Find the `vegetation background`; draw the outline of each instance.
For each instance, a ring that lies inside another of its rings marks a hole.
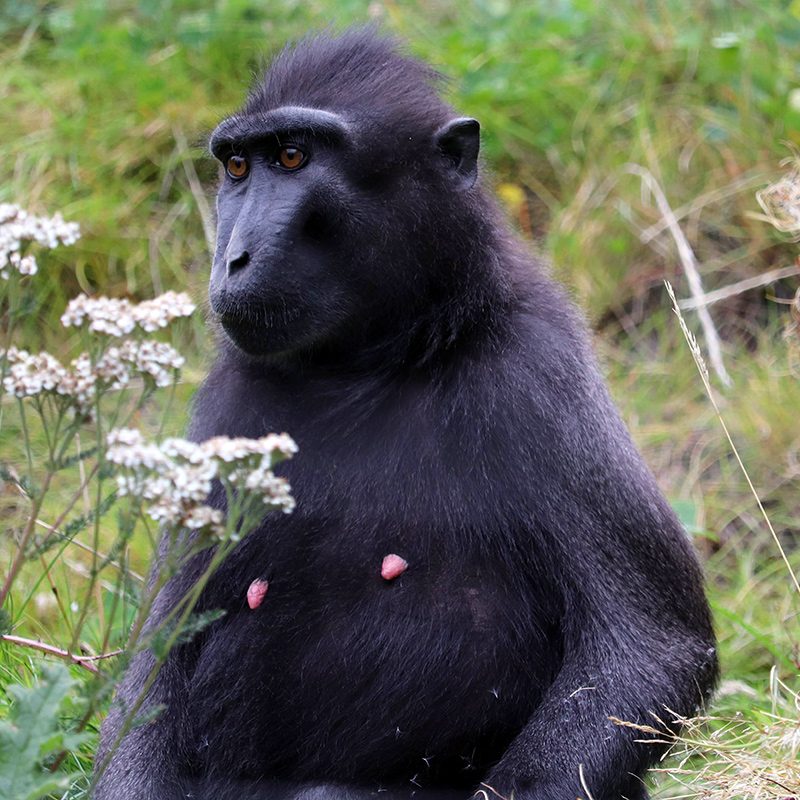
[[[204,302],[217,168],[203,148],[204,138],[221,116],[235,108],[252,78],[280,46],[305,32],[371,20],[408,39],[410,50],[450,75],[449,95],[458,110],[481,119],[486,167],[513,223],[548,259],[589,316],[613,393],[640,447],[704,558],[719,637],[724,678],[703,762],[691,758],[662,785],[673,794],[684,779],[720,798],[800,795],[800,785],[773,785],[756,777],[735,791],[718,780],[732,764],[740,773],[748,752],[778,763],[800,746],[800,709],[796,708],[800,662],[800,600],[703,388],[664,290],[664,278],[685,298],[690,292],[657,198],[628,165],[647,169],[660,186],[695,254],[708,293],[795,263],[797,246],[756,217],[755,191],[778,178],[788,142],[800,148],[800,3],[777,0],[627,0],[606,4],[588,0],[419,0],[403,3],[351,0],[136,0],[55,2],[12,0],[0,4],[0,199],[46,215],[57,210],[82,224],[82,239],[73,247],[52,252],[19,336],[21,346],[60,353],[69,345],[58,319],[68,299],[80,291],[143,299],[170,288],[187,289],[200,304]],[[791,564],[800,571],[800,460],[798,339],[790,309],[799,280],[794,276],[731,295],[710,307],[733,385],[725,387],[711,375],[721,412]],[[68,643],[73,602],[86,575],[87,553],[69,547],[44,581],[35,561],[23,573],[15,632],[56,644]],[[198,314],[181,336],[189,363],[166,429],[180,434],[188,402],[210,359],[213,343]],[[7,645],[0,647],[0,719],[14,701],[10,686],[32,684],[42,669],[38,654]],[[19,495],[7,483],[0,490],[0,561],[11,559]],[[123,644],[130,617],[113,619],[110,638],[101,619],[85,631],[85,652]],[[91,735],[67,761],[79,774],[70,796],[83,796],[94,742]],[[795,725],[786,754],[768,738],[776,717]],[[5,425],[0,442],[0,463],[16,459],[17,431]],[[147,570],[146,552],[133,541],[126,559],[132,572]],[[113,587],[100,583],[92,615],[102,615]],[[694,311],[684,312],[689,327],[699,331]],[[80,712],[62,706],[64,725]],[[713,746],[732,734],[736,745]]]

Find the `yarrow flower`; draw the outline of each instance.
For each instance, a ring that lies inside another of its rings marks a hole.
[[[243,437],[230,438],[225,436],[218,436],[207,440],[199,445],[200,449],[209,456],[216,459],[227,463],[244,462],[253,456],[261,456],[268,457],[277,452],[281,454],[286,458],[290,457],[298,451],[297,446],[288,434],[270,434],[258,439],[251,439]]]
[[[133,315],[140,328],[146,332],[152,332],[167,327],[174,319],[191,316],[196,307],[187,294],[169,291],[157,297],[144,301],[133,307]]]
[[[166,327],[175,319],[190,316],[196,308],[187,294],[170,291],[158,297],[136,304],[124,299],[109,298],[104,296],[92,298],[82,294],[71,300],[61,318],[62,325],[66,327],[78,327],[87,323],[89,331],[115,337],[121,337],[129,334],[137,327],[146,332],[153,332]]]
[[[38,266],[34,255],[22,255],[23,246],[28,243],[34,243],[46,249],[52,249],[62,245],[70,245],[76,242],[80,236],[79,224],[67,221],[58,213],[51,217],[41,217],[30,214],[15,204],[2,203],[0,207],[0,278],[9,279],[12,268],[23,275],[32,275],[37,272]]]
[[[0,357],[5,359],[7,367],[3,381],[3,388],[6,394],[19,398],[31,397],[48,394],[65,399],[81,417],[91,417],[93,413],[93,402],[99,383],[115,387],[130,379],[126,368],[125,376],[120,375],[117,367],[111,366],[92,365],[88,355],[84,354],[72,361],[71,369],[66,368],[52,355],[44,351],[37,354],[32,354],[12,346],[5,352],[0,351]]]
[[[161,342],[150,340],[139,341],[131,340],[125,340],[119,348],[110,348],[106,353],[103,360],[107,360],[111,351],[117,352],[120,360],[127,363],[133,371],[146,379],[150,380],[158,387],[164,387],[169,385],[175,380],[177,371],[184,365],[185,359],[171,345]],[[106,369],[114,368],[115,364],[109,364]]]
[[[3,353],[8,365],[7,371],[3,381],[3,387],[6,393],[18,398],[30,397],[38,395],[44,392],[58,392],[67,375],[67,371],[55,357],[46,352],[31,355],[28,351],[12,347]]]
[[[134,330],[136,323],[132,311],[132,305],[127,299],[114,299],[105,297],[89,298],[86,294],[81,294],[71,300],[61,317],[61,322],[64,327],[79,327],[88,321],[88,329],[92,332],[117,337],[128,335]]]
[[[4,352],[0,350],[0,360],[5,359],[7,366],[2,386],[6,393],[18,398],[31,397],[47,393],[67,399],[80,416],[92,418],[94,410],[94,403],[98,392],[123,389],[136,376],[153,386],[162,387],[170,385],[177,377],[177,373],[185,359],[169,344],[153,341],[124,340],[119,346],[108,347],[94,364],[88,353],[84,353],[72,360],[68,369],[58,359],[46,352],[34,354],[12,347]]]
[[[146,442],[137,430],[119,429],[109,433],[107,459],[118,467],[117,483],[121,494],[141,497],[149,502],[148,514],[157,522],[199,530],[206,530],[219,537],[224,531],[223,517],[220,511],[207,505],[206,501],[215,478],[260,497],[266,506],[290,513],[295,505],[288,482],[272,473],[272,467],[297,452],[297,446],[287,434],[273,434],[257,439],[216,437],[199,444],[176,438],[167,439],[160,445]]]

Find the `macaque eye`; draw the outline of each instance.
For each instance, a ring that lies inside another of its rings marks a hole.
[[[302,166],[306,160],[305,154],[298,148],[291,146],[285,146],[279,151],[277,157],[277,163],[283,168],[287,170],[295,170]]]
[[[232,154],[227,160],[226,165],[226,172],[232,179],[237,180],[244,178],[249,171],[249,164],[246,158]]]

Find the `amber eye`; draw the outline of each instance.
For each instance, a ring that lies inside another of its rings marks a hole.
[[[283,169],[294,170],[302,166],[305,161],[305,154],[297,148],[289,146],[281,149],[278,154],[278,162]]]
[[[249,166],[248,161],[243,157],[234,155],[229,157],[226,163],[226,171],[229,176],[234,179],[240,179],[246,176],[249,170]]]

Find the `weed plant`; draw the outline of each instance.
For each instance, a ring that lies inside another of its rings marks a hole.
[[[10,515],[4,544],[10,563],[0,588],[0,634],[4,647],[41,653],[83,670],[82,680],[71,679],[65,667],[48,666],[33,688],[22,688],[19,677],[7,672],[7,694],[13,700],[8,719],[0,724],[0,796],[13,800],[34,800],[87,783],[87,774],[59,766],[77,757],[101,705],[107,706],[119,674],[139,652],[149,651],[152,664],[140,696],[122,710],[123,720],[117,739],[164,710],[145,704],[147,693],[172,647],[190,639],[221,614],[217,611],[193,613],[205,585],[242,537],[259,525],[267,509],[294,510],[289,485],[271,469],[297,450],[285,433],[255,440],[218,437],[199,444],[174,437],[149,443],[139,431],[129,427],[157,391],[174,389],[185,359],[170,344],[154,337],[176,320],[190,316],[196,308],[187,295],[170,292],[142,303],[81,295],[71,301],[60,318],[64,328],[78,328],[83,351],[66,366],[48,352],[31,353],[14,346],[14,334],[24,313],[36,312],[36,279],[48,267],[42,253],[78,241],[78,226],[58,217],[37,217],[12,204],[0,205],[0,308],[5,342],[0,350],[0,385],[10,404],[3,405],[0,423],[22,431],[16,448],[10,447],[1,477],[20,499]],[[63,624],[61,641],[19,635],[20,622],[40,588],[50,589]],[[90,557],[68,609],[51,572],[81,537]],[[199,576],[184,598],[154,623],[149,617],[159,592],[177,573],[210,552],[199,564]],[[134,535],[145,541],[148,582],[127,569],[127,550]],[[215,481],[224,491],[227,513],[205,504]],[[55,519],[48,516],[50,494],[60,480],[69,499],[59,498]],[[61,725],[58,716],[67,701],[79,718]],[[30,568],[27,580],[19,580],[24,567]],[[96,778],[106,763],[95,763]]]

